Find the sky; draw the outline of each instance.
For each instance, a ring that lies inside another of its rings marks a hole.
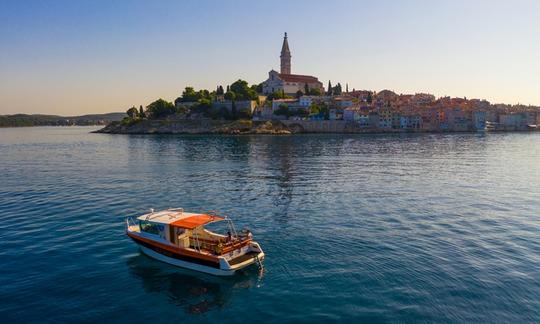
[[[172,102],[186,86],[214,90],[218,84],[225,86],[240,78],[252,84],[264,81],[270,69],[279,69],[279,56],[284,31],[288,33],[292,59],[292,73],[314,75],[326,86],[328,80],[357,89],[381,90],[389,89],[399,93],[429,92],[435,95],[486,99],[493,103],[527,104],[540,105],[540,0],[499,1],[493,0],[402,0],[363,1],[359,0],[252,1],[244,0],[228,1],[46,0],[0,0],[0,114],[29,113],[71,115],[124,111],[132,106],[147,105],[159,97]]]

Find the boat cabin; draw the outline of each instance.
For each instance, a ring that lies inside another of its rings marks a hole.
[[[186,212],[180,209],[170,209],[157,212],[152,211],[136,218],[137,223],[132,222],[129,226],[129,231],[133,231],[140,232],[141,236],[152,240],[157,241],[183,249],[192,250],[201,253],[219,256],[248,246],[252,239],[251,233],[247,230],[237,233],[233,223],[229,218],[207,213],[194,213]],[[205,228],[205,225],[216,222],[225,222],[227,226],[227,233],[215,233]]]

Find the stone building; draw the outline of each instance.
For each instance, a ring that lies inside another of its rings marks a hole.
[[[285,33],[280,57],[281,65],[280,73],[274,70],[270,70],[268,79],[262,83],[263,93],[268,94],[275,92],[282,91],[286,94],[290,95],[294,95],[299,91],[305,92],[306,86],[309,90],[316,89],[322,94],[324,93],[324,88],[322,82],[319,81],[317,77],[306,75],[291,74],[291,55],[289,47],[287,33]]]

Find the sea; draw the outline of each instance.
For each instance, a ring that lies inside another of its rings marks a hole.
[[[452,322],[513,323],[540,322],[540,133],[380,134],[326,134],[235,136],[201,135],[115,135],[90,133],[97,127],[0,128],[0,322],[5,323],[80,323],[277,322]],[[263,270],[254,266],[226,279],[170,266],[145,256],[125,234],[125,218],[171,207],[181,207],[189,211],[216,211],[233,219],[237,228],[249,228],[266,253]]]

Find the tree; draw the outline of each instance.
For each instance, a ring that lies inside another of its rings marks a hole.
[[[371,92],[369,92],[367,98],[366,102],[367,101],[370,105],[371,104],[373,99],[372,96]]]
[[[224,95],[224,90],[222,86],[220,85],[219,85],[216,91],[216,94],[219,95]]]
[[[231,110],[231,114],[233,119],[237,119],[238,115],[237,112],[236,103],[234,100],[232,103]]]
[[[296,93],[296,98],[298,99],[304,95],[304,93],[300,90],[299,89]]]
[[[229,92],[230,91],[230,87],[231,86],[227,85],[226,90],[226,92]]]
[[[320,112],[320,108],[318,104],[314,103],[312,103],[309,108],[309,110],[310,114],[314,115],[318,115]]]
[[[234,92],[236,95],[236,100],[256,100],[258,96],[256,91],[248,86],[248,83],[245,81],[240,79],[236,81],[230,86],[230,91]]]
[[[342,88],[340,83],[338,83],[333,89],[333,94],[336,95],[341,95],[342,93]]]
[[[309,92],[309,95],[314,96],[321,96],[322,94],[320,90],[321,89],[315,88],[311,88]]]
[[[150,115],[152,118],[156,118],[163,117],[168,115],[173,114],[176,112],[175,106],[171,103],[164,100],[160,98],[149,105],[147,106],[147,110]]]
[[[227,91],[224,96],[224,97],[226,100],[230,100],[234,101],[236,99],[236,95],[235,93],[231,91]]]
[[[328,86],[327,95],[330,96],[334,95],[333,94],[333,90],[332,85],[329,79]]]
[[[137,108],[135,108],[134,106],[130,108],[126,111],[126,115],[127,114],[129,118],[134,119],[138,117],[138,112]]]
[[[329,108],[326,104],[322,103],[320,107],[320,114],[323,115],[323,116],[325,120],[329,120]]]
[[[139,116],[140,118],[144,118],[145,116],[144,110],[142,105],[140,105],[139,110]]]
[[[280,104],[277,110],[275,111],[274,112],[275,115],[280,115],[284,116],[289,117],[289,113],[290,114],[288,106],[285,104]]]
[[[348,87],[348,83],[346,83],[346,93],[350,92],[349,91]]]
[[[248,110],[242,110],[237,113],[237,118],[240,119],[251,119],[252,117],[252,115],[250,111]]]
[[[211,99],[210,92],[208,90],[204,89],[198,91],[197,96],[197,100],[204,99],[212,100]]]
[[[181,98],[180,99],[181,102],[193,102],[198,100],[199,99],[200,99],[198,94],[194,89],[193,87],[186,87],[182,94]]]
[[[285,94],[283,90],[279,90],[277,91],[272,93],[267,96],[267,102],[270,100],[278,99],[282,99],[293,98]]]
[[[309,87],[307,83],[305,83],[304,89],[304,93],[307,94],[311,93],[310,92],[310,91]]]

